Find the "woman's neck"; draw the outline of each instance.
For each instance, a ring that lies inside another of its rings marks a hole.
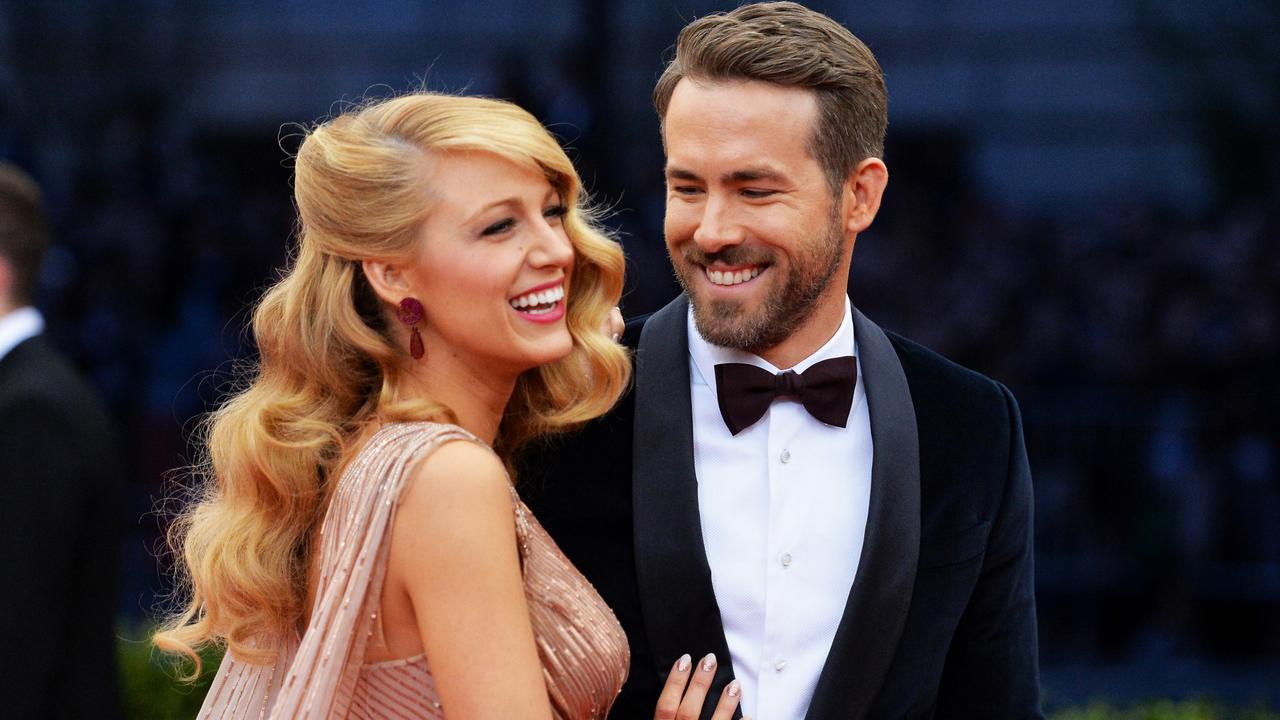
[[[401,390],[406,394],[426,397],[447,407],[453,412],[459,425],[492,446],[504,412],[513,392],[518,374],[511,372],[503,372],[483,363],[471,362],[457,356],[443,355],[429,358],[405,368]]]

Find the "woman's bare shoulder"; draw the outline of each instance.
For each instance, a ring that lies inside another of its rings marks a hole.
[[[402,529],[412,536],[441,533],[448,540],[479,539],[475,535],[483,534],[505,542],[513,535],[513,497],[505,467],[493,451],[477,441],[464,438],[447,440],[416,464],[400,497],[400,505],[395,523],[397,536],[403,534]]]

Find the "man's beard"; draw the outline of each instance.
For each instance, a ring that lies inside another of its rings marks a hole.
[[[682,263],[673,262],[677,277],[692,305],[695,326],[704,339],[715,345],[760,354],[785,340],[810,317],[819,299],[828,287],[838,268],[843,245],[840,223],[834,213],[824,238],[795,256],[782,285],[766,295],[758,308],[747,312],[739,301],[700,299],[692,289],[696,287],[694,273],[704,273],[704,267],[717,261],[730,266],[757,265],[767,267],[766,273],[777,271],[774,251],[750,246],[734,245],[710,254],[705,253],[693,242],[686,243],[682,254]]]

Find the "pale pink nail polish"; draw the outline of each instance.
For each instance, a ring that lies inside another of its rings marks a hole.
[[[691,656],[686,653],[679,658],[677,662],[677,671],[684,672],[690,669],[691,663]]]
[[[712,671],[715,668],[716,660],[714,653],[710,653],[702,660],[702,667],[703,671],[708,672]]]
[[[727,694],[731,697],[738,697],[740,693],[740,683],[736,680],[734,680],[729,684]]]

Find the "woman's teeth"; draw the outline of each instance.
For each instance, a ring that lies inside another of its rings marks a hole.
[[[556,304],[564,298],[564,289],[562,285],[542,291],[528,293],[509,300],[512,308],[533,314],[537,314],[549,312],[555,308]]]
[[[761,271],[761,267],[753,267],[748,269],[736,271],[726,272],[708,269],[706,272],[708,279],[714,284],[724,286],[732,286],[752,279],[758,276]]]

